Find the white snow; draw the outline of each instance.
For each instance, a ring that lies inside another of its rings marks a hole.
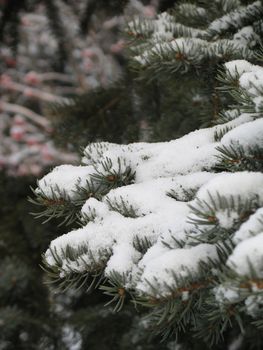
[[[109,260],[107,264],[107,266],[105,270],[105,274],[106,276],[110,276],[110,274],[114,272],[118,272],[119,274],[124,276],[131,272],[134,267],[134,265],[138,262],[141,257],[141,253],[138,252],[132,245],[132,244],[127,243],[124,243],[114,246],[113,250],[113,254]]]
[[[263,105],[263,93],[262,95],[263,87],[263,68],[257,65],[253,65],[245,60],[234,60],[236,61],[227,62],[225,65],[227,71],[230,76],[239,78],[239,84],[240,88],[244,90],[245,94],[249,96],[255,107],[255,112],[260,112]]]
[[[247,239],[256,235],[261,232],[263,232],[263,208],[259,208],[255,213],[250,216],[248,220],[241,225],[239,229],[235,234],[233,238],[233,241],[237,244]]]
[[[40,188],[48,195],[52,195],[51,188],[58,186],[74,199],[76,184],[84,185],[90,174],[101,168],[103,160],[109,158],[115,171],[126,163],[136,172],[135,183],[111,190],[101,201],[93,198],[88,198],[81,211],[82,218],[88,217],[92,218],[85,226],[61,236],[52,241],[50,247],[62,259],[61,277],[73,270],[80,273],[88,269],[94,272],[100,267],[104,266],[106,276],[117,272],[126,279],[126,286],[132,286],[141,292],[162,295],[169,293],[169,288],[175,285],[174,274],[183,277],[190,273],[198,275],[198,265],[200,261],[206,261],[210,258],[216,259],[217,255],[214,245],[200,244],[194,247],[186,246],[182,249],[178,244],[179,240],[187,242],[189,235],[199,229],[188,224],[188,218],[192,216],[185,197],[186,191],[197,191],[196,198],[190,204],[199,206],[200,200],[213,205],[211,197],[218,207],[216,214],[219,224],[226,229],[231,228],[239,218],[235,209],[221,208],[218,194],[239,203],[256,197],[263,203],[263,174],[246,172],[216,174],[208,171],[216,162],[216,146],[221,143],[214,142],[214,134],[216,127],[193,132],[180,139],[169,142],[153,144],[131,144],[126,146],[103,144],[98,148],[94,143],[88,147],[92,152],[92,156],[84,162],[94,165],[80,167],[66,166],[58,167],[40,181]],[[245,130],[256,130],[252,137],[260,142],[259,126],[262,120],[249,121],[249,115],[240,115],[237,122],[231,121],[233,129],[223,137],[222,143],[246,140],[247,136]],[[76,260],[65,259],[64,253],[68,246],[76,253]],[[47,262],[51,265],[57,265],[50,249],[46,253]],[[126,217],[121,208],[123,202],[135,217]],[[146,252],[139,251],[138,241],[147,240]],[[151,283],[158,287],[158,293],[152,290]],[[171,190],[177,200],[167,195]],[[120,212],[113,210],[119,207]],[[233,255],[229,261],[235,260]],[[204,167],[207,171],[201,171]]]
[[[257,196],[263,201],[263,174],[258,172],[251,173],[251,172],[244,171],[244,172],[227,173],[223,173],[211,179],[208,183],[201,187],[196,196],[200,200],[205,201],[211,204],[211,197],[216,198],[218,193],[221,197],[222,196],[238,198],[242,201]]]
[[[230,286],[226,286],[220,285],[219,286],[214,288],[213,292],[215,295],[216,300],[221,304],[229,303],[230,304],[237,302],[240,298],[240,296],[239,291]]]
[[[86,216],[90,217],[90,213],[93,217],[95,214],[95,220],[103,220],[103,219],[107,214],[108,216],[109,209],[106,204],[94,198],[89,198],[83,206],[81,210],[81,214],[84,219],[85,217]]]
[[[253,27],[251,26],[247,26],[245,27],[244,27],[235,34],[234,34],[233,38],[235,41],[239,41],[239,42],[242,46],[243,44],[245,48],[249,46],[250,47],[255,46],[260,40],[259,36],[255,33]]]
[[[245,240],[238,244],[229,258],[227,262],[227,265],[237,272],[239,275],[244,276],[253,277],[253,271],[255,272],[258,278],[263,278],[263,256],[262,252],[263,242],[263,232],[255,236]]]
[[[260,317],[262,315],[263,301],[263,296],[261,295],[251,295],[246,298],[245,303],[246,310],[248,315],[252,316],[254,318]]]
[[[262,88],[263,84],[262,78],[263,76],[263,68],[258,66],[254,66],[253,71],[243,73],[241,76],[239,80],[241,87],[242,87],[247,90],[249,94],[253,95],[258,96],[260,92],[260,88]]]
[[[226,146],[232,146],[237,149],[241,145],[245,152],[248,152],[256,146],[260,146],[263,147],[263,120],[262,118],[243,124],[228,132],[221,140],[222,145]]]
[[[205,244],[201,244],[197,246],[187,249],[175,249],[164,252],[160,255],[144,264],[145,258],[141,260],[139,267],[143,268],[143,272],[141,276],[141,280],[137,285],[137,289],[147,294],[159,296],[172,293],[171,292],[170,288],[176,289],[178,287],[174,276],[181,277],[185,277],[189,275],[189,272],[198,276],[199,270],[199,263],[202,261],[207,262],[209,258],[215,260],[217,259],[217,255],[215,246]],[[157,289],[153,291],[152,285]],[[146,260],[147,258],[147,254],[145,254]]]
[[[84,226],[67,233],[53,240],[45,256],[48,263],[59,268],[61,278],[73,271],[77,273],[88,272],[92,273],[102,270],[108,278],[118,272],[121,277],[125,288],[131,288],[139,293],[158,297],[167,296],[173,289],[178,287],[175,276],[181,278],[192,278],[195,282],[199,277],[199,263],[218,259],[215,245],[198,242],[196,238],[214,228],[223,228],[236,245],[228,259],[227,266],[243,276],[251,274],[250,263],[261,278],[263,274],[262,248],[263,238],[262,224],[263,220],[263,174],[259,172],[243,171],[232,173],[214,173],[214,167],[218,161],[218,146],[237,148],[241,145],[247,153],[254,146],[263,146],[263,120],[253,113],[242,113],[236,109],[226,111],[230,121],[213,127],[194,131],[183,137],[169,142],[152,143],[135,143],[127,145],[120,145],[104,142],[87,145],[82,162],[83,166],[61,165],[40,180],[37,192],[42,192],[48,197],[65,195],[74,200],[78,199],[77,186],[85,187],[93,174],[98,173],[107,176],[114,172],[122,174],[128,166],[136,176],[129,185],[112,189],[100,200],[93,198],[87,199],[79,213]],[[238,74],[241,88],[246,90],[254,101],[260,94],[254,85],[261,86],[261,68],[241,59],[226,64],[227,70],[232,74]],[[213,291],[219,303],[230,303],[240,296],[239,292],[228,285],[221,285]],[[197,214],[191,207],[197,208],[216,218],[215,223],[196,224]],[[240,210],[249,202],[254,202],[255,208],[245,219],[240,217]],[[64,258],[68,248],[75,255],[74,259]],[[225,134],[220,141],[215,142],[215,134]],[[189,298],[189,292],[181,296],[183,300]],[[211,274],[216,275],[216,268],[211,268]],[[241,219],[246,221],[238,226]]]
[[[38,187],[36,191],[39,193],[44,193],[47,197],[52,197],[52,193],[55,193],[60,199],[63,194],[66,193],[66,195],[72,199],[78,198],[77,189],[78,186],[86,186],[86,181],[93,170],[91,167],[85,166],[62,165],[56,167],[48,174],[41,179],[38,183]]]
[[[233,60],[235,61],[230,61],[226,63],[225,62],[225,66],[230,75],[234,77],[234,76],[243,74],[244,72],[248,72],[252,70],[252,64],[245,60]]]

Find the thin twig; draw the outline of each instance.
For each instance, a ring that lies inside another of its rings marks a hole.
[[[24,116],[28,119],[42,127],[46,130],[48,131],[51,129],[51,125],[49,121],[44,117],[36,113],[25,107],[15,104],[9,103],[2,101],[0,103],[0,110],[12,113],[22,114]]]

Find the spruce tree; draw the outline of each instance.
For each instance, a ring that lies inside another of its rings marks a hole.
[[[74,229],[52,241],[43,258],[43,264],[50,282],[59,288],[77,290],[83,288],[90,292],[97,288],[110,297],[109,302],[117,312],[134,305],[140,315],[146,311],[145,327],[164,339],[172,339],[174,348],[178,346],[187,349],[223,349],[227,347],[239,349],[262,348],[262,247],[263,167],[262,156],[263,134],[262,114],[263,110],[263,76],[261,44],[263,7],[260,1],[243,4],[236,0],[223,0],[215,2],[203,1],[198,4],[180,3],[172,13],[163,13],[153,20],[136,19],[127,26],[127,35],[133,39],[130,45],[132,71],[137,83],[160,84],[170,90],[169,98],[183,96],[180,107],[182,113],[189,111],[190,115],[203,116],[203,127],[170,142],[119,144],[105,142],[91,143],[85,148],[80,166],[64,165],[57,167],[38,182],[33,202],[44,209],[37,216],[49,219],[56,218],[66,225],[74,225]],[[135,93],[133,102],[138,109],[144,105]],[[194,94],[189,89],[194,85]]]
[[[243,58],[255,61],[253,52],[258,50],[261,44],[261,20],[262,12],[260,2],[251,2],[246,5],[239,1],[199,1],[191,3],[179,2],[175,8],[160,14],[155,18],[136,17],[126,28],[124,35],[125,58],[128,62],[120,79],[112,83],[110,87],[99,87],[94,91],[86,93],[76,99],[72,99],[69,105],[56,104],[53,109],[56,127],[71,139],[77,140],[81,146],[85,146],[85,141],[88,137],[92,141],[100,140],[112,142],[126,143],[138,141],[162,141],[177,138],[201,126],[210,126],[216,123],[219,112],[226,108],[231,101],[228,96],[219,95],[217,73],[223,63],[234,59]],[[106,133],[109,127],[113,130],[112,135]],[[103,127],[98,131],[97,120]],[[166,6],[161,1],[160,8]]]
[[[128,332],[137,326],[130,309],[118,317],[110,309],[106,312],[102,310],[106,299],[98,293],[93,293],[92,297],[86,295],[83,290],[76,293],[68,292],[54,294],[43,281],[43,271],[39,266],[42,252],[47,249],[49,241],[62,233],[56,227],[60,222],[54,221],[36,227],[30,212],[34,211],[31,204],[26,200],[35,181],[34,175],[43,176],[51,166],[67,162],[75,162],[78,156],[63,149],[54,147],[51,124],[48,118],[50,101],[64,101],[79,93],[81,89],[80,82],[86,79],[98,85],[98,76],[103,77],[102,73],[108,69],[110,65],[99,62],[94,73],[78,70],[71,61],[73,54],[77,54],[77,64],[82,67],[89,60],[88,55],[93,52],[84,49],[90,46],[106,61],[106,55],[110,59],[110,55],[102,50],[98,41],[94,48],[90,41],[89,28],[101,26],[101,20],[110,20],[114,13],[120,14],[126,2],[109,1],[96,1],[94,12],[88,13],[95,17],[85,29],[77,26],[84,23],[85,2],[91,5],[91,1],[20,1],[12,0],[0,2],[0,86],[1,92],[0,115],[0,188],[2,201],[0,212],[1,269],[0,288],[0,348],[4,350],[25,349],[43,350],[94,349],[130,349]],[[103,134],[118,142],[117,131],[105,129],[99,120],[95,121],[96,140]],[[107,32],[108,45],[119,37],[115,27],[115,32],[103,30],[97,35],[104,41],[103,35]],[[136,341],[140,345],[144,338],[142,333]],[[154,343],[148,343],[148,349],[154,348]],[[85,141],[94,139],[87,134]],[[121,127],[129,123],[122,121]],[[82,48],[86,56],[81,56]]]

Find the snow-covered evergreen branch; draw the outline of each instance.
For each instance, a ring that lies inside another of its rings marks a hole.
[[[240,58],[253,59],[255,52],[260,46],[262,34],[262,20],[263,8],[261,2],[257,1],[244,7],[237,1],[225,1],[221,0],[216,2],[202,1],[202,7],[192,4],[179,4],[173,12],[159,14],[156,19],[136,19],[128,24],[127,35],[132,38],[136,38],[132,42],[131,50],[134,56],[132,65],[135,70],[151,79],[161,73],[172,74],[185,72],[194,69],[205,69],[207,65],[216,66],[220,63]]]
[[[228,328],[236,327],[242,332],[252,326],[262,328],[262,272],[263,254],[262,250],[263,164],[263,122],[261,110],[263,68],[242,60],[227,62],[218,79],[225,88],[231,92],[236,105],[224,113],[224,117],[215,126],[195,131],[176,140],[160,143],[139,143],[120,145],[103,142],[87,145],[80,167],[65,165],[56,168],[38,182],[35,201],[45,208],[41,215],[61,217],[75,221],[82,226],[52,241],[44,257],[44,266],[53,282],[64,287],[79,287],[84,285],[89,289],[99,285],[105,293],[112,296],[118,311],[130,298],[135,304],[151,307],[149,322],[165,336],[187,332],[195,337],[203,337],[210,345],[219,342]],[[78,210],[69,210],[65,202],[75,206]],[[247,98],[240,98],[242,90]],[[248,102],[251,107],[248,113],[246,106]]]

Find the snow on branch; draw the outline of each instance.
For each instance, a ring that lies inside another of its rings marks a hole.
[[[166,316],[167,309],[178,327],[189,323],[193,314],[200,319],[200,326],[210,317],[209,304],[212,300],[223,320],[230,320],[229,307],[235,307],[237,315],[244,313],[255,321],[260,318],[258,309],[262,303],[262,287],[263,255],[261,246],[263,231],[263,160],[262,156],[263,126],[261,115],[257,110],[258,97],[262,95],[261,80],[254,77],[261,74],[262,68],[241,60],[227,63],[225,67],[225,80],[234,74],[240,85],[248,95],[255,108],[250,114],[229,110],[230,120],[222,124],[192,132],[176,140],[159,143],[135,143],[127,145],[120,145],[104,142],[91,144],[86,147],[81,166],[64,165],[57,167],[38,182],[34,202],[44,209],[38,216],[64,218],[73,222],[78,222],[81,226],[53,240],[44,256],[44,264],[51,279],[60,280],[62,285],[82,286],[88,275],[93,282],[89,287],[100,284],[105,293],[112,296],[118,311],[124,304],[125,298],[131,298],[133,302],[154,307],[153,318],[163,330],[167,331]],[[207,304],[207,309],[200,307],[199,300]],[[197,325],[195,330],[202,333],[202,329]],[[69,213],[68,204],[73,206]]]
[[[132,67],[144,74],[149,73],[149,79],[153,75],[162,72],[171,74],[176,73],[184,73],[194,67],[198,68],[213,64],[216,66],[216,64],[239,58],[254,59],[254,54],[261,42],[262,30],[260,23],[263,12],[262,2],[258,1],[246,6],[242,6],[237,2],[225,1],[220,1],[216,3],[212,2],[204,4],[204,7],[198,7],[192,4],[180,4],[170,13],[165,12],[158,15],[156,19],[136,19],[128,24],[127,31],[128,37],[134,38],[131,49],[133,56]]]

